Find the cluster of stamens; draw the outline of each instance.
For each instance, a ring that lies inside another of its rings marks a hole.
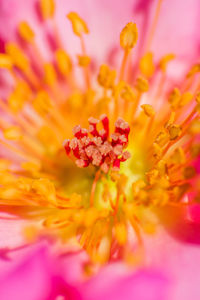
[[[130,158],[130,154],[128,151],[124,151],[124,149],[128,144],[128,139],[130,128],[127,122],[120,118],[119,117],[115,123],[115,129],[113,135],[112,133],[109,140],[109,119],[105,114],[100,117],[101,124],[102,122],[103,129],[99,130],[97,129],[97,125],[99,122],[99,120],[92,117],[88,119],[89,125],[89,129],[81,128],[80,125],[75,126],[73,130],[74,138],[65,140],[64,145],[67,155],[73,154],[76,159],[76,165],[81,168],[88,167],[90,164],[97,167],[100,167],[103,172],[107,173],[111,166],[113,170],[119,170],[120,166],[120,163],[125,161]]]

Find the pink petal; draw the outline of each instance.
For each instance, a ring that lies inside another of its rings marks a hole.
[[[180,57],[184,59],[186,58],[190,58],[195,55],[198,55],[198,50],[200,40],[199,33],[199,20],[200,2],[197,0],[186,1],[178,0],[173,1],[163,1],[160,14],[159,22],[156,30],[155,39],[153,45],[153,49],[157,49],[160,54],[166,54],[166,52],[173,52]]]
[[[191,219],[195,222],[200,224],[200,204],[194,204],[190,206],[189,209],[189,214]]]
[[[157,1],[149,0],[126,0],[126,2],[119,0],[114,1],[98,0],[93,1],[89,0],[82,1],[80,0],[69,1],[61,0],[56,2],[57,9],[56,12],[56,20],[63,40],[68,50],[76,53],[80,51],[78,39],[72,33],[70,24],[66,19],[66,15],[69,11],[74,10],[78,12],[87,22],[91,32],[89,38],[86,38],[88,51],[97,58],[102,59],[112,50],[117,46],[119,49],[119,34],[124,25],[128,22],[133,20],[137,23],[139,30],[139,40],[144,41],[144,37],[151,27]],[[198,33],[199,23],[198,13],[199,15],[200,4],[198,0],[185,1],[179,0],[163,2],[158,23],[156,30],[152,46],[153,51],[159,56],[167,53],[172,52],[184,59],[187,57],[191,58],[198,53],[199,37]],[[23,0],[1,0],[0,5],[1,9],[0,14],[1,18],[0,27],[0,35],[5,38],[10,38],[14,36],[16,25],[20,20],[25,20],[35,27],[37,34],[41,29],[40,25],[36,16],[36,0],[27,1]],[[4,29],[6,23],[6,33]]]
[[[177,240],[172,237],[164,230],[159,230],[156,234],[152,236],[146,237],[145,242],[145,250],[147,257],[148,265],[158,269],[161,268],[169,277],[171,281],[171,287],[170,294],[168,299],[173,300],[187,300],[189,299],[196,300],[200,299],[200,290],[199,285],[200,271],[199,264],[200,258],[200,254],[199,247],[191,244],[185,243],[181,243]]]
[[[192,208],[184,207],[186,208],[180,207],[181,208],[169,207],[165,207],[158,210],[157,209],[157,213],[159,217],[161,222],[170,234],[174,237],[180,241],[187,243],[196,244],[200,244],[200,219],[193,217],[192,216],[190,210]],[[194,216],[194,206],[193,208],[193,216]]]
[[[13,299],[20,300],[28,300],[26,299],[33,300],[42,300],[50,293],[51,287],[50,267],[47,258],[47,254],[43,248],[42,248],[32,255],[25,260],[17,267],[10,273],[0,278],[0,290],[1,300],[9,300]]]
[[[168,294],[169,282],[167,278],[162,273],[152,270],[140,270],[135,273],[128,275],[116,275],[118,266],[113,266],[109,272],[102,271],[97,277],[92,279],[87,283],[83,289],[83,299],[92,300],[92,299],[99,300],[107,299],[124,300],[122,299],[130,300],[134,299],[141,300],[161,300],[168,299]]]

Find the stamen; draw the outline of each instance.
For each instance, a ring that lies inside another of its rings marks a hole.
[[[124,50],[124,54],[121,66],[120,72],[119,79],[122,80],[124,76],[124,73],[128,57],[130,51],[135,45],[137,41],[138,37],[138,33],[136,24],[132,22],[130,22],[125,26],[121,32],[120,37],[120,44],[121,46]]]
[[[13,67],[13,63],[11,57],[9,55],[0,53],[0,68],[11,69]]]
[[[153,20],[151,29],[149,35],[146,48],[146,52],[148,52],[151,46],[152,42],[156,29],[159,17],[161,7],[162,3],[162,0],[158,0],[155,13]]]
[[[54,0],[40,0],[39,5],[40,3],[40,9],[43,19],[48,19],[53,17],[54,15],[55,9],[55,5]]]
[[[154,63],[153,60],[153,54],[151,52],[147,52],[141,59],[139,65],[141,73],[148,78],[151,78],[154,73],[155,69]]]
[[[27,22],[22,22],[20,23],[18,28],[20,37],[24,40],[31,43],[33,40],[35,35],[32,29]]]
[[[82,18],[76,13],[74,12],[70,12],[67,16],[70,21],[71,21],[72,25],[72,26],[74,33],[75,34],[80,37],[81,37],[83,33],[86,34],[90,33],[89,32],[88,28],[86,24]]]
[[[71,72],[72,68],[72,64],[70,58],[64,50],[60,49],[56,51],[55,56],[58,68],[61,73],[61,74],[66,76],[67,75]]]
[[[131,50],[135,45],[137,41],[138,37],[138,33],[136,24],[132,22],[130,22],[125,26],[121,32],[120,37],[120,43],[121,47],[125,50]]]
[[[167,66],[169,62],[175,58],[175,55],[171,53],[166,55],[160,60],[159,66],[162,71],[162,72],[166,72]]]

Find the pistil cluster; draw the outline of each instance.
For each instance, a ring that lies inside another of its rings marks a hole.
[[[80,125],[75,126],[73,130],[74,138],[70,140],[69,139],[65,140],[64,145],[67,155],[73,154],[76,159],[75,163],[78,167],[82,168],[87,167],[91,165],[102,168],[101,169],[104,173],[108,172],[110,168],[117,171],[120,167],[120,163],[125,161],[130,158],[130,154],[128,151],[124,151],[128,144],[128,139],[130,128],[127,122],[120,118],[119,117],[115,123],[115,129],[113,135],[112,133],[109,139],[109,121],[108,117],[104,113],[100,118],[102,125],[102,129],[98,131],[97,126],[99,120],[92,117],[88,119],[89,125],[89,129],[81,128]]]

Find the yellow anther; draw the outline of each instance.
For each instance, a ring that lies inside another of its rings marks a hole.
[[[158,186],[163,189],[165,189],[169,187],[170,185],[169,179],[167,175],[168,170],[167,168],[167,164],[165,164],[165,167],[163,164],[164,170],[163,168],[164,173],[161,172],[161,168],[159,172],[161,173],[159,174],[163,176],[160,176],[159,181],[158,183],[157,181],[157,186]]]
[[[16,86],[15,89],[15,93],[25,100],[28,100],[31,93],[31,91],[29,85],[24,81],[19,81]]]
[[[15,183],[15,178],[10,172],[6,170],[2,170],[0,173],[0,179],[1,185],[2,185],[12,184],[12,186],[14,181]]]
[[[18,29],[20,37],[24,40],[28,42],[32,42],[33,40],[35,35],[33,31],[27,22],[21,22],[19,25]]]
[[[169,118],[168,123],[167,121],[166,127],[174,123],[175,118],[176,114],[175,111],[172,111]]]
[[[160,132],[159,132],[156,138],[155,143],[156,143],[161,147],[165,145],[168,141],[169,140],[169,136],[166,131],[162,131]]]
[[[147,180],[151,185],[156,183],[157,181],[157,180],[159,173],[157,169],[154,169],[150,170],[150,171],[146,173],[147,179]]]
[[[57,49],[55,56],[56,54],[56,60],[58,68],[62,75],[68,75],[72,69],[72,64],[70,58],[64,50],[60,49],[58,51]]]
[[[101,240],[96,251],[94,252],[92,257],[93,261],[97,263],[104,264],[108,261],[110,252],[110,240],[108,236],[104,236]]]
[[[143,104],[145,105],[141,105],[142,109],[143,109],[145,114],[149,117],[153,117],[155,115],[155,111],[153,107],[152,106],[148,104]]]
[[[67,16],[70,21],[71,21],[72,25],[72,26],[74,33],[75,34],[80,37],[83,33],[88,34],[89,32],[87,25],[83,19],[75,12],[70,12]]]
[[[77,207],[81,206],[82,202],[82,196],[80,194],[74,193],[70,196],[70,200],[74,207],[77,206]]]
[[[199,113],[200,113],[200,104],[197,104],[195,108],[195,111]]]
[[[150,195],[151,193],[151,200],[152,204],[157,205],[163,206],[166,205],[169,199],[169,195],[164,188],[159,185],[152,189]]]
[[[27,83],[23,81],[19,81],[16,86],[14,91],[12,92],[8,98],[8,103],[9,107],[12,111],[12,112],[16,113],[20,111],[22,109],[25,102],[26,101],[29,99],[30,95],[31,92],[29,87]]]
[[[113,94],[114,98],[118,98],[121,94],[124,88],[126,87],[127,83],[121,80],[121,81],[118,82],[113,88]]]
[[[103,64],[102,66],[101,64],[100,70],[98,76],[98,80],[99,84],[105,88],[111,88],[113,87],[116,76],[116,71],[114,70],[110,70],[110,69],[107,65]]]
[[[80,207],[82,204],[82,196],[80,194],[74,193],[71,196],[70,194],[69,200],[68,198],[66,202],[66,198],[62,199],[61,197],[61,199],[57,199],[57,202],[58,206],[62,206],[62,208],[67,208],[71,207],[76,208],[74,207],[80,208]],[[76,217],[75,218],[77,222],[79,220],[77,219],[81,216],[80,215]],[[80,221],[82,221],[81,219]]]
[[[83,210],[80,209],[75,212],[74,213],[72,217],[73,217],[73,221],[77,224],[84,224],[85,215]]]
[[[36,241],[36,240],[38,236],[38,232],[39,234],[37,227],[33,226],[35,225],[29,225],[31,226],[26,226],[23,231],[24,236],[27,242],[32,242]]]
[[[187,105],[193,98],[193,94],[189,92],[186,92],[182,94],[180,102],[180,107]]]
[[[174,88],[174,89],[171,93],[169,97],[169,103],[171,104],[171,108],[173,109],[177,109],[179,106],[181,99],[181,94],[178,88]]]
[[[41,14],[44,20],[45,19],[52,18],[54,14],[55,10],[55,5],[54,0],[40,0],[40,8]]]
[[[155,68],[153,60],[153,54],[151,52],[147,52],[149,53],[146,53],[140,61],[140,64],[139,65],[141,73],[148,78],[149,78],[154,74]]]
[[[78,60],[79,66],[83,67],[87,67],[90,63],[91,60],[89,56],[78,56]]]
[[[173,125],[169,125],[167,128],[169,133],[170,139],[170,140],[174,140],[180,136],[182,131],[180,126],[175,124],[171,124]]]
[[[132,22],[129,22],[122,30],[120,36],[120,43],[121,47],[125,50],[131,50],[135,45],[137,41],[138,37],[138,32],[136,24]]]
[[[29,192],[31,189],[32,179],[25,177],[21,177],[17,179],[17,187],[21,190],[27,192]]]
[[[93,207],[94,208],[89,208],[85,213],[85,217],[84,224],[87,228],[88,227],[92,226],[98,217],[98,211]]]
[[[136,80],[136,88],[141,92],[147,92],[149,88],[149,85],[148,80],[147,80],[144,78],[140,76],[140,78],[139,76]]]
[[[200,72],[200,64],[195,64],[188,73],[187,76],[188,78],[194,76],[196,73]]]
[[[25,54],[23,52],[16,44],[12,43],[7,43],[6,46],[6,53],[10,56],[12,60],[14,65],[20,69],[24,71],[26,71],[29,67],[29,61]]]
[[[7,171],[9,168],[11,164],[12,163],[8,160],[4,159],[0,159],[0,172]]]
[[[49,97],[48,93],[44,91],[39,91],[37,95],[33,101],[33,106],[36,111],[40,114],[42,115],[48,113],[52,106],[50,97]]]
[[[43,197],[43,198],[48,200],[49,202],[54,203],[56,202],[56,196],[54,184],[49,180],[45,178],[39,178],[41,179],[37,179],[32,182],[32,188],[35,192]]]
[[[9,200],[12,200],[17,199],[20,195],[20,194],[19,190],[15,188],[11,185],[9,186],[4,188],[1,188],[0,190],[1,204],[3,199]],[[9,183],[11,184],[11,182]]]
[[[13,92],[13,94],[12,92],[8,98],[8,103],[9,107],[12,111],[12,112],[16,113],[20,111],[23,107],[24,103],[24,100],[20,98],[17,94],[18,93]]]
[[[152,147],[153,151],[153,156],[156,158],[160,158],[162,155],[162,149],[157,143],[153,143]]]
[[[117,223],[115,226],[115,235],[117,240],[119,244],[120,245],[124,245],[126,243],[127,239],[127,231],[126,227],[124,223]]]
[[[200,154],[200,143],[198,144],[196,144],[191,147],[190,151],[193,158],[198,157]]]
[[[158,170],[160,176],[163,176],[167,174],[167,166],[166,161],[162,160],[160,160],[157,165],[156,169]]]
[[[133,181],[132,188],[133,194],[134,196],[138,194],[138,192],[146,186],[145,182],[144,181],[140,179],[141,180],[138,180],[134,182]]]
[[[191,166],[187,166],[189,167],[184,168],[183,175],[185,179],[189,179],[195,176],[196,172],[195,168]]]
[[[52,64],[50,63],[48,63],[44,65],[44,74],[45,72],[44,77],[45,83],[50,86],[53,86],[56,81],[56,79],[57,79],[55,70]]]
[[[11,57],[9,55],[0,53],[0,68],[11,69],[13,65],[13,63]]]
[[[190,133],[196,135],[194,134],[199,134],[200,132],[200,120],[196,119],[197,120],[193,120],[191,123],[190,128],[189,126],[189,131]]]
[[[91,89],[88,89],[85,94],[84,96],[85,102],[86,104],[87,102],[89,109],[91,106],[92,104],[93,106],[93,103],[95,95],[95,91]]]
[[[175,58],[175,55],[171,53],[166,55],[160,60],[159,66],[160,68],[163,72],[166,72],[166,69],[169,62]]]
[[[82,107],[83,103],[83,94],[77,91],[78,92],[75,92],[68,98],[69,104],[73,109],[80,109]]]
[[[121,91],[121,96],[124,100],[132,102],[135,101],[136,97],[136,95],[132,88],[127,84],[125,82],[125,84]]]
[[[128,179],[128,177],[124,174],[119,174],[119,179],[118,177],[117,184],[118,191],[121,195],[123,193],[127,183]]]
[[[39,171],[41,167],[42,166],[38,163],[28,162],[23,162],[21,165],[22,168],[27,171],[32,173],[39,172]]]
[[[171,159],[173,163],[180,164],[184,163],[186,160],[185,154],[183,149],[180,147],[178,148],[176,148],[170,158]]]
[[[44,146],[47,153],[51,155],[55,155],[55,154],[58,150],[60,146],[60,144],[57,138],[52,132],[52,131],[49,127],[45,126],[41,127],[37,135],[37,136],[40,141]],[[51,140],[51,143],[48,142]]]
[[[195,99],[198,104],[200,104],[200,92],[198,92]]]
[[[21,137],[22,136],[20,128],[16,126],[12,126],[8,128],[3,131],[4,137],[9,140],[19,140]]]

